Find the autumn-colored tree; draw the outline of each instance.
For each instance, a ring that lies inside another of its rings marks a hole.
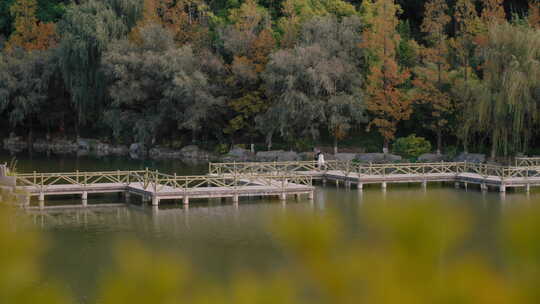
[[[482,0],[483,8],[481,16],[484,22],[484,23],[488,24],[493,22],[498,23],[504,22],[506,17],[506,13],[505,13],[503,4],[504,0]]]
[[[532,0],[530,1],[529,2],[529,10],[528,21],[530,26],[536,28],[536,29],[540,29],[540,3],[538,0],[534,1]]]
[[[475,42],[475,38],[478,34],[481,26],[481,22],[475,7],[471,0],[458,0],[456,3],[454,17],[455,30],[456,34],[454,38],[450,40],[450,44],[460,64],[465,82],[469,77],[470,58],[474,55],[474,50],[476,46]]]
[[[36,16],[37,4],[36,0],[17,0],[10,8],[11,15],[15,18],[14,25],[15,30],[12,34],[7,44],[7,48],[11,49],[15,47],[20,47],[26,50],[44,50],[56,45],[57,41],[55,28],[55,24],[51,23],[45,23],[39,22]]]
[[[226,82],[232,90],[227,104],[232,111],[231,118],[225,132],[233,137],[237,131],[244,129],[252,140],[256,133],[255,124],[255,116],[269,107],[260,76],[269,60],[269,56],[276,44],[270,24],[270,18],[268,12],[257,4],[255,0],[247,0],[237,9],[232,9],[229,18],[231,24],[224,30],[223,37],[226,50],[234,57],[230,67],[231,73]]]
[[[387,152],[389,143],[395,136],[397,126],[400,121],[409,119],[412,112],[411,101],[402,91],[401,87],[409,77],[410,73],[399,68],[396,58],[396,46],[400,39],[397,29],[398,22],[397,15],[401,9],[393,0],[378,0],[372,1],[368,0],[369,12],[372,17],[363,34],[363,42],[359,45],[366,49],[369,57],[370,73],[367,79],[366,91],[368,96],[367,108],[372,117],[369,127],[373,126],[377,127],[380,133],[384,138],[384,147]]]
[[[440,153],[442,146],[442,133],[448,125],[448,117],[452,109],[450,96],[444,90],[443,85],[443,74],[447,74],[449,67],[447,58],[448,50],[446,28],[452,18],[447,14],[448,8],[445,0],[430,0],[425,7],[425,16],[420,29],[427,34],[426,40],[429,46],[423,51],[424,55],[423,66],[417,68],[415,72],[417,78],[413,81],[414,89],[414,99],[421,104],[427,107],[429,118],[424,120],[428,128],[436,133],[437,137],[437,152]]]
[[[162,9],[162,19],[164,24],[173,34],[175,41],[178,45],[182,45],[190,43],[194,46],[199,48],[204,46],[208,40],[209,30],[206,19],[210,13],[207,6],[204,1],[194,0],[185,0],[181,1],[169,0],[163,0]]]

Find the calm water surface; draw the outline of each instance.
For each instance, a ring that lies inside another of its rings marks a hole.
[[[354,229],[356,214],[362,211],[362,204],[369,201],[396,203],[409,198],[414,199],[426,195],[418,185],[390,185],[385,193],[377,186],[367,186],[361,194],[355,189],[348,190],[328,184],[325,188],[318,186],[314,201],[304,200],[292,200],[282,203],[278,200],[258,199],[242,199],[237,207],[229,201],[211,200],[192,200],[189,209],[174,203],[162,203],[159,209],[138,205],[130,207],[81,210],[58,210],[30,214],[32,221],[45,232],[50,245],[45,258],[47,276],[60,278],[82,303],[92,302],[98,278],[106,275],[111,268],[114,245],[120,240],[132,239],[140,241],[150,247],[164,249],[188,258],[196,269],[225,280],[231,272],[242,268],[263,274],[284,263],[284,254],[268,228],[277,214],[300,212],[311,214],[334,212],[343,214],[343,219]],[[490,250],[496,246],[497,238],[496,229],[501,214],[516,205],[533,204],[540,201],[540,194],[533,192],[529,195],[522,192],[510,192],[503,198],[496,192],[482,193],[476,189],[456,190],[449,185],[429,184],[427,192],[445,202],[464,205],[471,214],[479,219],[475,232],[477,240],[470,245]],[[147,167],[169,173],[186,174],[205,174],[208,165],[190,165],[177,161],[144,161],[119,158],[66,157],[33,155],[17,155],[19,172],[58,172],[78,170],[103,170],[142,169]],[[89,203],[115,203],[121,200],[115,195],[91,197]],[[64,202],[80,203],[76,198],[64,197],[51,202]],[[11,160],[10,154],[0,153],[0,163]]]

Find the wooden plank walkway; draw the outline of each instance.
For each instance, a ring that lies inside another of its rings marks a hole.
[[[497,188],[504,193],[508,187],[524,187],[528,192],[531,186],[540,186],[540,165],[536,164],[540,159],[532,158],[526,158],[515,161],[523,166],[502,166],[461,162],[417,163],[375,164],[367,164],[337,161],[326,161],[324,168],[317,168],[316,161],[252,163],[209,163],[209,171],[213,174],[238,174],[295,174],[305,176],[310,176],[314,179],[327,180],[332,180],[338,183],[343,182],[347,188],[354,184],[361,190],[364,184],[379,184],[384,188],[390,183],[421,183],[424,187],[429,182],[455,182],[457,187],[462,183],[466,188],[468,184],[479,184],[482,190],[487,190],[489,186]]]
[[[45,208],[45,197],[52,195],[81,195],[82,201],[82,206],[87,206],[88,195],[98,193],[123,193],[128,202],[131,195],[140,196],[144,202],[151,201],[153,206],[157,206],[163,200],[182,200],[184,204],[189,204],[189,199],[202,198],[232,198],[233,202],[237,203],[240,197],[267,196],[276,196],[283,200],[292,195],[299,196],[306,195],[312,200],[314,189],[311,176],[289,175],[284,174],[276,175],[239,175],[217,176],[208,175],[194,176],[183,176],[171,175],[149,170],[135,171],[76,172],[60,173],[41,173],[19,174],[12,176],[3,176],[6,178],[0,183],[5,187],[11,187],[16,191],[24,194],[23,206],[29,207],[31,197],[38,197],[40,208]]]
[[[334,181],[338,184],[343,182],[347,188],[354,184],[361,190],[364,184],[379,184],[385,189],[388,183],[420,183],[425,187],[428,182],[453,182],[457,185],[479,184],[483,191],[491,187],[505,193],[507,187],[524,187],[528,192],[531,186],[540,186],[540,159],[532,158],[516,159],[516,166],[502,166],[461,162],[417,163],[377,164],[365,164],[341,161],[327,161],[322,168],[318,168],[316,161],[217,163],[209,163],[209,175],[191,176],[181,176],[166,174],[151,170],[90,172],[42,173],[18,174],[10,177],[5,168],[0,168],[0,187],[8,187],[25,195],[24,206],[29,207],[30,197],[37,196],[40,203],[39,207],[44,208],[45,196],[70,194],[81,195],[83,207],[87,205],[88,194],[122,192],[128,201],[132,194],[140,196],[144,202],[151,201],[154,206],[158,206],[161,200],[181,200],[187,205],[192,198],[232,198],[236,204],[242,196],[277,196],[284,201],[288,195],[306,195],[313,200],[314,188],[312,184],[313,179]]]

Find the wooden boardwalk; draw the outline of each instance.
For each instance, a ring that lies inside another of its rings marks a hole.
[[[131,195],[141,196],[143,202],[151,202],[155,207],[163,200],[181,200],[187,205],[190,199],[201,198],[231,198],[236,204],[240,197],[265,196],[276,196],[284,200],[290,195],[306,195],[313,200],[314,189],[312,180],[320,180],[324,183],[328,180],[334,181],[338,186],[342,182],[347,188],[355,184],[359,190],[366,184],[380,184],[384,190],[391,183],[420,183],[425,188],[429,182],[454,182],[457,188],[462,185],[477,184],[483,191],[493,187],[504,193],[508,187],[522,187],[529,191],[530,187],[540,186],[540,159],[532,158],[516,159],[516,166],[501,166],[463,162],[367,164],[339,161],[326,161],[324,168],[318,168],[315,161],[220,163],[209,163],[209,175],[191,176],[181,176],[166,174],[151,170],[53,173],[37,173],[8,175],[6,169],[0,167],[0,187],[10,188],[23,197],[23,206],[29,207],[31,197],[38,197],[39,208],[45,208],[45,196],[79,194],[82,199],[82,207],[86,207],[89,194],[122,192],[128,202]]]
[[[307,176],[324,181],[331,180],[337,183],[343,182],[346,187],[356,185],[360,189],[366,184],[380,184],[383,189],[390,183],[421,183],[424,187],[429,182],[454,182],[456,186],[472,184],[480,185],[481,189],[495,188],[504,193],[508,187],[524,187],[528,192],[531,186],[540,186],[540,164],[540,159],[524,158],[515,161],[519,166],[502,166],[461,162],[415,163],[380,164],[367,164],[337,161],[328,161],[323,168],[317,168],[317,163],[313,161],[296,162],[240,163],[209,163],[209,172],[214,175],[233,174],[293,174]]]
[[[135,171],[78,172],[62,173],[41,173],[19,174],[12,176],[3,176],[0,180],[0,185],[11,188],[17,192],[23,194],[23,206],[29,207],[31,197],[37,197],[40,209],[45,207],[45,197],[53,195],[80,195],[82,199],[82,206],[87,206],[87,199],[90,194],[115,193],[123,193],[128,202],[131,195],[141,196],[143,202],[150,201],[156,206],[163,200],[182,200],[184,204],[189,204],[189,199],[204,198],[232,198],[233,202],[237,203],[240,197],[250,196],[276,196],[284,200],[290,195],[306,195],[312,200],[314,189],[311,176],[293,175],[238,175],[216,176],[207,175],[195,176],[183,176],[171,175],[149,170]]]

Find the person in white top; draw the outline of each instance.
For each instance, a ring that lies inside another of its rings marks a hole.
[[[323,169],[324,168],[325,170],[325,165],[324,156],[322,152],[319,152],[317,162],[318,162],[318,166],[319,170]]]

